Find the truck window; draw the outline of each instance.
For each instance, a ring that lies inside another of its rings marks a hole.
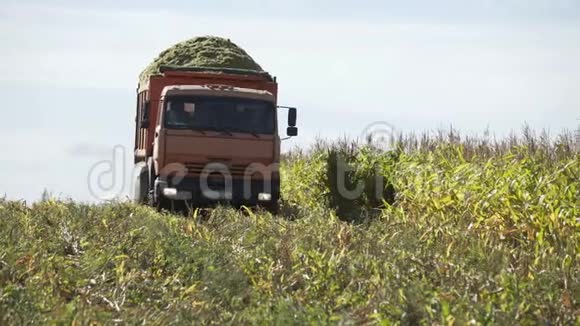
[[[246,133],[265,134],[273,134],[275,130],[275,108],[273,103],[265,101],[235,98],[215,97],[171,97],[166,102],[164,120],[164,127],[171,129],[186,129],[216,131],[222,131]]]

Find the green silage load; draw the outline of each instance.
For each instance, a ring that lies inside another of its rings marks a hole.
[[[150,64],[144,69],[140,76],[141,83],[146,82],[152,76],[160,74],[160,68],[163,66],[173,66],[181,68],[222,68],[251,70],[259,72],[263,72],[262,67],[251,58],[244,50],[228,39],[210,36],[203,36],[190,39],[179,43],[165,50]]]

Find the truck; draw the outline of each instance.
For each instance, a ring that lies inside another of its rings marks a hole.
[[[160,209],[175,209],[177,204],[184,204],[187,208],[207,207],[222,203],[238,206],[260,206],[273,212],[277,210],[280,197],[280,175],[279,170],[281,141],[297,135],[297,110],[293,107],[277,106],[278,86],[276,78],[263,71],[223,68],[161,66],[158,74],[140,82],[137,89],[134,156],[135,172],[133,201]],[[286,139],[279,136],[278,116],[280,109],[287,113]]]

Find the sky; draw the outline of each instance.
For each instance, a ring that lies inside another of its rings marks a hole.
[[[548,129],[553,134],[578,128],[580,111],[580,2],[575,0],[511,0],[371,1],[321,0],[268,1],[264,0],[194,2],[190,1],[20,1],[0,0],[0,97],[3,103],[0,124],[0,194],[12,199],[37,200],[45,189],[58,197],[86,201],[102,200],[103,195],[90,193],[96,171],[109,163],[117,170],[114,191],[118,195],[129,194],[134,134],[135,92],[138,73],[161,51],[177,42],[199,35],[215,35],[229,38],[248,51],[261,66],[278,78],[280,90],[279,104],[297,106],[300,136],[283,144],[284,150],[312,143],[317,137],[332,139],[344,136],[357,137],[373,122],[384,121],[400,132],[429,132],[451,126],[467,134],[482,133],[487,129],[500,137],[527,124],[535,129]]]

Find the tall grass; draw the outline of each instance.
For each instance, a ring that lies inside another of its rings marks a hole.
[[[198,212],[188,217],[179,217],[128,204],[115,203],[91,206],[48,199],[28,207],[20,202],[0,201],[0,323],[77,322],[176,324],[200,321],[204,323],[345,324],[353,323],[384,324],[572,324],[580,322],[580,219],[579,192],[580,160],[569,134],[553,138],[526,131],[521,136],[498,140],[489,137],[465,138],[455,133],[397,137],[393,151],[385,152],[369,144],[358,144],[348,141],[320,142],[308,150],[297,150],[287,155],[282,170],[284,202],[281,216],[272,216],[266,212],[218,208],[203,216]],[[342,198],[336,180],[342,163],[351,167],[343,177],[348,190],[361,186],[361,197]]]

